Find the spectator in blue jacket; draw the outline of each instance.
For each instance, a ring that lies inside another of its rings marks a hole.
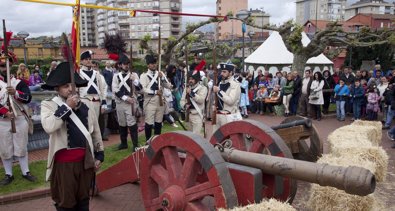
[[[339,80],[339,84],[336,85],[334,89],[334,96],[336,100],[336,105],[337,119],[340,121],[344,121],[345,119],[345,104],[347,99],[350,95],[350,92],[348,86],[344,84],[346,83],[344,81],[342,78]]]
[[[360,83],[360,79],[358,78],[356,79],[355,80],[354,85],[351,87],[350,96],[353,101],[353,116],[352,120],[356,120],[360,119],[361,115],[361,106],[364,99],[364,90],[361,85]]]

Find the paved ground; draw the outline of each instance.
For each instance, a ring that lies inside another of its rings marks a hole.
[[[110,210],[134,210],[132,211],[144,210],[138,184],[126,184],[101,193],[99,197],[94,198],[91,202],[91,210],[99,211]],[[388,173],[386,182],[377,185],[376,194],[378,194],[387,210],[395,210],[395,202],[392,197],[395,195],[395,169],[394,165],[395,157],[395,149],[391,149],[391,142],[383,131],[383,140],[382,145],[390,157],[390,162],[388,168]],[[54,210],[50,197],[47,197],[23,202],[0,206],[0,210],[12,210],[16,211],[35,210]],[[328,134],[337,128],[351,123],[351,121],[339,122],[334,118],[328,118],[320,121],[314,121],[320,136],[324,143],[324,152],[326,152],[328,148],[328,143],[325,141]],[[300,210],[304,210],[304,203],[308,196],[309,183],[298,183],[298,192],[294,201],[293,205]],[[249,118],[257,120],[265,123],[270,126],[279,124],[284,118],[280,117],[264,116],[254,116],[254,115]],[[32,153],[31,152],[30,159],[46,159],[45,150],[40,152]],[[108,144],[119,142],[114,137]],[[208,129],[210,124],[207,125]]]

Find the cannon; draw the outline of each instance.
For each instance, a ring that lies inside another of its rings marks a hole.
[[[250,126],[245,132],[253,137],[260,137],[260,141],[253,141],[250,146],[243,145],[236,141],[241,135],[213,144],[198,135],[185,131],[165,133],[154,138],[147,147],[141,148],[118,165],[114,166],[98,175],[98,190],[102,191],[111,186],[115,186],[114,181],[118,179],[124,182],[134,182],[139,181],[145,210],[215,210],[219,208],[230,208],[260,201],[265,198],[274,198],[291,203],[296,193],[296,179],[319,184],[325,186],[332,186],[344,190],[349,194],[366,195],[372,193],[375,188],[375,176],[368,170],[357,167],[340,167],[297,160],[293,159],[291,152],[280,136],[271,128],[260,122],[254,121],[243,121]],[[216,135],[219,141],[220,134],[217,130]],[[109,176],[113,180],[108,180]],[[218,130],[223,131],[222,127]]]
[[[323,150],[323,145],[319,137],[315,127],[310,119],[299,116],[294,116],[287,118],[278,125],[271,127],[283,140],[291,151],[292,155],[295,159],[314,162],[318,160],[318,158],[322,156]],[[265,133],[265,131],[257,135],[256,130],[260,130],[260,126],[253,124],[257,121],[244,120],[246,121],[237,121],[226,124],[213,133],[213,136],[209,139],[212,144],[220,143],[228,139],[232,140],[233,146],[238,149],[253,152],[261,153],[261,146],[264,145],[266,136],[260,134]],[[251,133],[250,131],[256,131]]]

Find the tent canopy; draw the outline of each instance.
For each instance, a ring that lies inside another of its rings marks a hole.
[[[289,52],[284,43],[281,36],[277,31],[273,31],[267,40],[263,43],[249,56],[245,60],[245,64],[269,65],[269,66],[276,65],[293,65],[293,53]],[[310,58],[307,62],[307,65],[311,64],[324,65],[333,65],[333,62],[328,59],[325,55],[321,54],[319,56]],[[307,46],[310,40],[304,32],[302,32],[302,42],[303,46]]]

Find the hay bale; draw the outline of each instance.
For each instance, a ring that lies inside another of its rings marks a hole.
[[[374,210],[375,203],[376,199],[372,194],[365,196],[361,196],[348,194],[343,191],[332,187],[328,187],[320,186],[314,183],[311,187],[310,196],[307,202],[307,206],[310,210],[319,211],[323,210],[340,211],[367,211]]]
[[[350,154],[334,155],[336,154],[325,154],[316,162],[319,163],[323,163],[332,165],[337,166],[347,167],[352,166],[361,167],[370,170],[371,172],[375,172],[376,165],[371,161],[369,161],[358,156],[350,156]]]
[[[352,125],[369,126],[373,126],[375,129],[377,137],[378,143],[381,143],[382,137],[382,123],[378,121],[367,121],[357,120],[353,122]]]
[[[307,203],[307,207],[312,210],[353,211],[368,211],[373,209],[376,203],[375,197],[371,194],[367,196],[361,196],[348,194],[344,191],[336,188],[330,187],[321,186],[316,184],[312,184],[309,199]],[[349,166],[356,166],[365,168],[371,171],[371,172],[375,172],[375,166],[373,162],[365,160],[359,157],[351,157],[344,156],[340,157],[331,154],[327,154],[320,158],[316,163],[325,163],[333,165],[348,167]]]
[[[387,174],[387,170],[389,159],[388,155],[385,150],[381,147],[369,147],[363,148],[357,147],[354,147],[350,148],[333,148],[332,151],[332,155],[342,157],[346,159],[349,159],[349,157],[358,157],[364,160],[366,160],[372,162],[375,166],[375,172],[373,172],[378,182],[382,182],[385,181],[385,178]]]
[[[363,135],[367,137],[369,141],[371,141],[374,146],[378,146],[381,141],[381,133],[379,134],[376,127],[375,126],[363,125],[348,125],[339,128],[335,131],[341,134],[353,134],[357,136],[362,135]]]
[[[295,211],[297,210],[290,205],[290,204],[283,202],[278,201],[275,199],[271,199],[267,200],[263,200],[261,203],[257,204],[251,204],[244,207],[238,207],[231,209],[219,209],[219,211],[265,211],[271,210],[274,211]]]
[[[370,142],[367,135],[365,134],[350,133],[346,133],[342,131],[335,130],[335,131],[331,133],[328,137],[329,147],[329,151],[331,152],[337,148],[358,148],[373,147],[373,145],[371,141]]]

